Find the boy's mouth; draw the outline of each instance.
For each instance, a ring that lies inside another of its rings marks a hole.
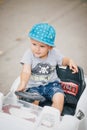
[[[36,55],[40,55],[42,53],[35,52]]]

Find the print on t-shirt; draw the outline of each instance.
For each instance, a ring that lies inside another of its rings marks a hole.
[[[36,81],[40,81],[44,83],[48,81],[49,80],[51,75],[55,69],[55,67],[52,67],[50,64],[46,63],[42,64],[44,63],[38,63],[32,70],[32,79]]]

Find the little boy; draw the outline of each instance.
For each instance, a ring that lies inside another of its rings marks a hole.
[[[55,37],[56,33],[54,28],[50,25],[46,23],[40,23],[33,26],[29,33],[29,35],[31,43],[31,49],[26,52],[23,57],[21,61],[22,65],[23,63],[23,68],[21,73],[20,78],[21,79],[20,84],[17,90],[18,91],[28,91],[34,93],[38,93],[43,96],[47,99],[52,101],[52,106],[56,108],[62,112],[63,108],[64,100],[64,93],[62,89],[60,84],[60,80],[57,75],[56,72],[56,65],[58,64],[59,66],[64,65],[62,66],[67,66],[67,65],[72,69],[74,73],[78,72],[78,69],[76,64],[70,59],[66,57],[59,53],[59,51],[55,49],[55,43],[54,45]],[[34,102],[37,104],[39,104],[38,100]],[[26,87],[27,85],[27,89]]]

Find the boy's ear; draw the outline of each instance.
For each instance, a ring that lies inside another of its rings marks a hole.
[[[52,50],[54,48],[51,46],[49,46],[49,50]]]

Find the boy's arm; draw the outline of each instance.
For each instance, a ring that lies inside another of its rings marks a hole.
[[[22,71],[20,75],[20,83],[18,88],[17,91],[24,91],[28,82],[31,75],[31,66],[27,64],[24,64],[23,67]]]
[[[72,73],[77,73],[78,71],[78,67],[75,62],[71,59],[66,57],[64,57],[62,63],[63,66],[69,66],[69,68],[74,72]]]

